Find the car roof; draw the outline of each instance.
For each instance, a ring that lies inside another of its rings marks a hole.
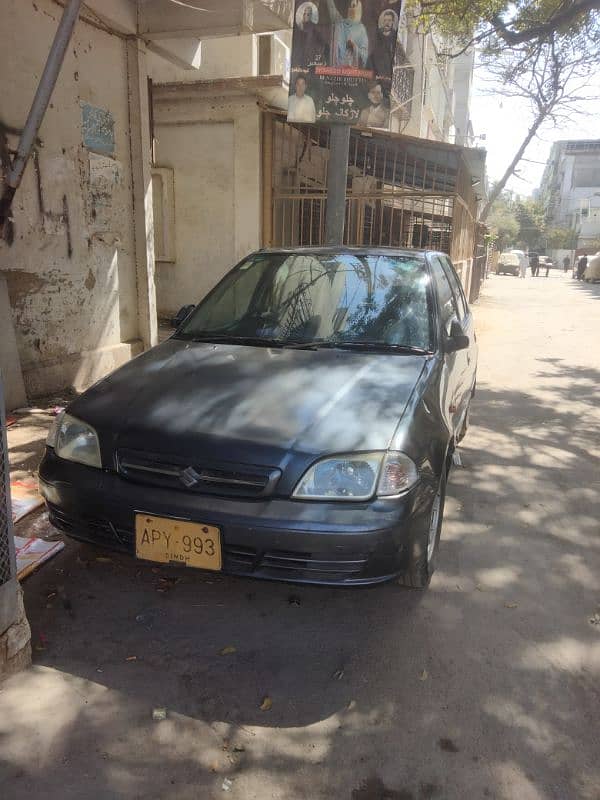
[[[301,247],[277,248],[263,248],[256,252],[272,254],[294,254],[317,255],[349,254],[360,255],[403,255],[408,256],[445,255],[449,255],[439,250],[420,248],[400,248],[380,246],[376,247],[362,246],[299,246]]]

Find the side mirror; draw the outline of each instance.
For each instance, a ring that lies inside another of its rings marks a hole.
[[[173,328],[178,328],[183,322],[192,312],[195,309],[195,305],[191,304],[190,305],[186,305],[180,308],[176,315],[172,318],[170,323]]]
[[[458,320],[454,320],[451,325],[450,334],[446,341],[445,349],[447,353],[450,353],[469,348],[470,341],[468,336],[464,334],[463,328]]]

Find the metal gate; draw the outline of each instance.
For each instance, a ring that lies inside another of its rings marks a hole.
[[[0,375],[0,636],[15,622],[17,614],[16,570],[9,487],[9,474],[3,384]]]
[[[415,247],[443,250],[451,256],[468,290],[473,257],[477,201],[472,188],[470,175],[460,147],[383,132],[352,129],[349,148],[344,243],[348,245]],[[268,246],[317,246],[325,243],[325,222],[329,144],[329,132],[326,127],[289,124],[281,115],[269,113],[264,116],[265,170],[264,243]]]

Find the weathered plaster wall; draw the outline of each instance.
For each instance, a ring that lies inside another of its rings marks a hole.
[[[24,380],[30,396],[59,389],[72,383],[80,389],[139,350],[130,143],[126,41],[79,20],[39,135],[39,143],[14,202],[14,237],[12,243],[0,242],[0,269],[6,277]],[[14,150],[63,9],[51,0],[3,0],[0,39],[0,73],[3,82],[0,97],[0,144]],[[110,113],[105,125],[99,128],[101,153],[92,153],[82,142],[82,103]],[[115,145],[110,153],[110,127],[112,119]]]
[[[190,82],[220,78],[257,75],[257,65],[256,36],[249,34],[243,35],[206,39],[199,43],[200,51],[197,67],[192,69],[184,69],[152,53],[148,53],[148,68],[152,78],[156,83],[179,82]]]
[[[260,113],[256,100],[250,97],[214,98],[196,98],[185,92],[178,98],[161,99],[160,86],[155,94],[156,165],[174,169],[176,256],[174,263],[158,263],[156,275],[158,314],[168,316],[185,304],[199,300],[234,264],[248,253],[260,247],[261,231],[261,160]]]

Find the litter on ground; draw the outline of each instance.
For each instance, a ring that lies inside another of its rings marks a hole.
[[[14,536],[17,566],[17,576],[19,580],[22,580],[30,574],[42,564],[54,556],[64,548],[64,541],[59,541],[49,542],[39,538],[35,537],[24,538],[19,536]]]
[[[10,486],[12,514],[13,523],[16,523],[36,508],[42,505],[43,499],[38,490],[38,484],[37,479],[30,477],[28,478],[10,480]]]

